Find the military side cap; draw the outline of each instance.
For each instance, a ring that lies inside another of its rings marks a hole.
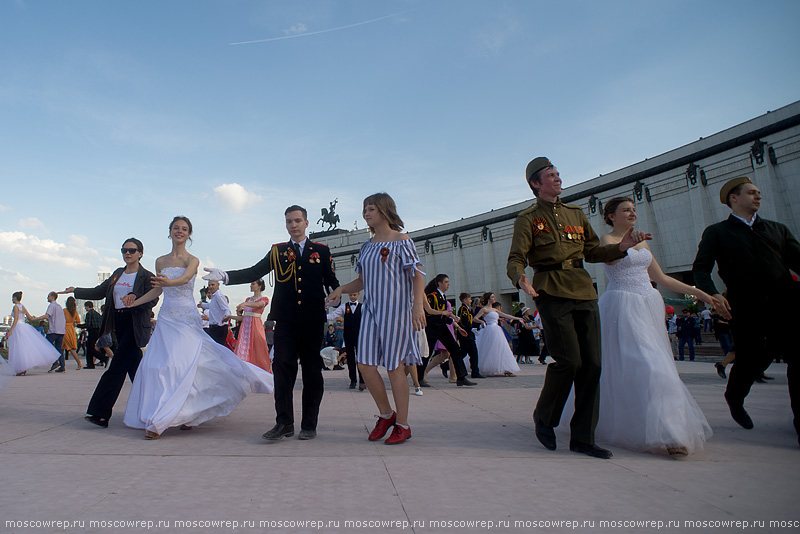
[[[543,168],[553,166],[553,165],[547,157],[537,157],[528,164],[526,168],[526,180],[530,182],[531,177],[537,172]]]
[[[732,189],[742,184],[748,183],[752,183],[749,177],[737,177],[726,182],[722,187],[719,194],[720,202],[727,205],[727,199]]]

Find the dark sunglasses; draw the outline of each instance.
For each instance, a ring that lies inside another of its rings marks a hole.
[[[139,252],[138,248],[127,248],[123,247],[122,249],[121,247],[121,253],[124,254],[126,253],[133,254],[137,252]]]

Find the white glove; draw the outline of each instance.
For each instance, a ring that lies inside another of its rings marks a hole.
[[[228,277],[226,272],[220,269],[216,268],[212,268],[204,267],[204,271],[210,273],[202,277],[204,280],[213,281],[223,281],[227,285],[228,281]]]

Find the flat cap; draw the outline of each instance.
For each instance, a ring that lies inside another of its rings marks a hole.
[[[526,168],[526,181],[530,182],[531,177],[537,172],[543,168],[553,166],[550,160],[546,157],[537,157],[528,164]]]
[[[748,183],[752,183],[749,177],[738,177],[730,180],[723,185],[721,189],[719,194],[720,202],[727,205],[727,199],[732,189],[742,184]]]

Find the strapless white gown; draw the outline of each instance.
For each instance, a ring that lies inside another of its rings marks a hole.
[[[478,331],[476,338],[476,344],[478,351],[478,363],[481,374],[488,376],[502,375],[507,372],[516,373],[520,371],[501,326],[498,323],[499,316],[497,312],[492,311],[483,316],[487,326]]]
[[[713,433],[704,415],[678,375],[665,326],[665,307],[660,293],[652,287],[647,271],[653,257],[647,249],[628,249],[628,256],[613,265],[603,265],[609,284],[599,300],[602,334],[602,371],[601,376],[599,418],[596,434],[597,441],[612,443],[631,449],[645,451],[663,450],[668,447],[686,447],[689,453],[702,448],[705,441]]]
[[[250,392],[271,393],[273,389],[273,374],[239,359],[233,352],[212,340],[205,332],[193,296],[195,276],[188,283],[175,287],[165,287],[163,291],[164,298],[156,326],[134,380],[123,420],[127,426],[144,429],[160,434],[168,428],[181,425],[195,426],[216,417],[230,414]],[[182,267],[167,267],[161,272],[171,279],[181,276],[186,270]]]
[[[51,366],[60,356],[60,352],[37,330],[25,321],[25,315],[21,304],[16,304],[18,311],[18,323],[15,327],[13,334],[8,340],[8,362],[14,374],[23,372],[33,368]]]

